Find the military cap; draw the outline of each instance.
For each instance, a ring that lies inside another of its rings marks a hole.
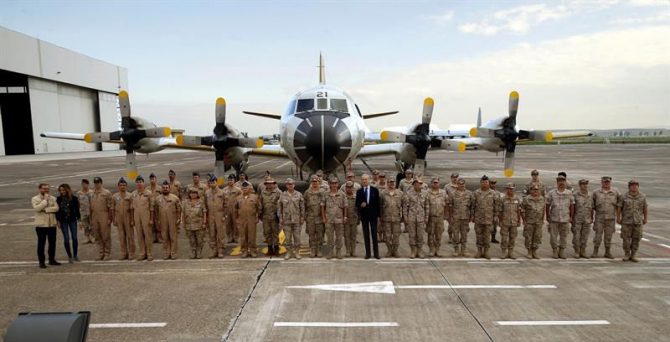
[[[531,171],[531,175],[539,175],[539,171],[535,169]]]
[[[420,179],[416,178],[414,178],[412,182],[412,184],[419,182],[417,183],[423,183]]]
[[[465,179],[461,178],[458,178],[457,183],[458,184],[464,184],[466,183]]]
[[[287,178],[285,181],[286,184],[295,184],[295,183],[294,179],[290,178]]]
[[[329,179],[329,183],[339,183],[339,182],[338,178],[334,177],[332,177]]]
[[[319,177],[316,175],[312,175],[310,179],[312,182],[319,181]]]
[[[629,186],[631,185],[635,185],[633,184],[639,185],[639,182],[637,180],[633,179],[631,179],[632,180],[629,180],[628,184]]]
[[[243,187],[247,187],[251,184],[249,182],[245,180],[246,181],[242,182],[241,186]]]
[[[388,177],[390,178],[386,181],[389,183],[393,182],[394,184],[396,181],[395,177]]]
[[[556,179],[558,181],[562,180],[566,180],[566,177],[561,175],[559,176],[557,176]]]
[[[558,176],[563,176],[567,178],[567,173],[563,171],[559,172],[558,171]]]
[[[175,174],[176,176],[176,172],[174,170],[170,169],[168,172],[168,174]]]
[[[318,176],[323,176],[323,174],[324,174],[322,170],[317,170],[315,174]]]
[[[153,172],[151,173],[150,173],[149,177],[152,178],[156,178],[156,176]]]
[[[192,176],[200,176],[199,172],[195,171],[192,173]]]
[[[510,182],[506,184],[506,189],[513,189],[515,188],[515,184]]]
[[[497,180],[495,179],[490,179],[489,182],[491,185],[495,185],[497,184]]]
[[[484,175],[483,175],[480,180],[481,181],[487,181],[489,180],[488,176]]]
[[[585,179],[580,179],[579,182],[579,184],[588,184],[589,182],[589,180]]]
[[[380,173],[380,171],[376,169],[374,170],[373,170],[372,174],[375,175],[379,175]]]
[[[413,173],[413,170],[410,168],[409,168],[405,170],[405,174],[412,173]]]
[[[355,177],[355,174],[352,172],[350,171],[346,173],[346,177]]]
[[[144,178],[140,175],[138,175],[135,180],[135,182],[144,182]]]
[[[438,177],[432,177],[431,182],[437,182],[435,181],[439,182],[440,180],[440,178]]]
[[[102,183],[102,178],[100,177],[94,177],[94,180],[93,178],[94,183]]]
[[[264,182],[264,184],[276,184],[276,181],[270,177],[267,177]]]
[[[235,178],[236,178],[234,174],[232,174],[232,173],[228,175],[227,179],[232,180],[230,179],[235,180]]]
[[[162,183],[162,185],[170,185],[170,183],[166,180],[165,179]]]
[[[215,182],[219,179],[214,175],[211,175],[211,177],[209,177],[208,181],[211,182]]]
[[[125,177],[121,177],[118,181],[117,184],[127,184],[127,181],[123,178]]]
[[[349,188],[353,187],[354,185],[355,184],[351,181],[347,181],[345,184],[346,187]]]
[[[459,173],[458,172],[454,172],[451,174],[451,178],[455,178],[459,177]]]
[[[603,176],[602,178],[601,176],[601,181],[611,181],[612,178],[609,176]]]
[[[190,188],[189,188],[188,192],[191,193],[198,193],[199,195],[198,189],[194,187]]]

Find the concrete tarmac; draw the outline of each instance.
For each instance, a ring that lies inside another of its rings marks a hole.
[[[601,175],[613,176],[614,186],[624,193],[628,179],[637,178],[650,203],[650,217],[640,248],[641,263],[622,262],[621,240],[618,233],[613,237],[613,259],[574,259],[569,236],[567,260],[552,260],[548,234],[545,229],[539,260],[526,260],[521,233],[516,242],[516,260],[499,260],[500,246],[492,245],[492,260],[450,257],[451,249],[443,237],[442,258],[408,259],[409,249],[406,233],[401,236],[400,258],[362,260],[363,244],[357,246],[358,257],[341,260],[309,259],[284,261],[280,258],[243,259],[228,255],[222,259],[189,260],[188,239],[180,232],[178,260],[162,261],[162,246],[154,244],[155,261],[93,261],[97,253],[95,245],[83,244],[83,234],[79,232],[81,263],[52,266],[45,270],[37,268],[30,199],[37,191],[37,182],[46,181],[54,187],[66,182],[77,188],[81,178],[103,177],[107,188],[114,191],[116,182],[124,173],[123,153],[109,152],[0,158],[0,336],[20,312],[92,311],[89,341],[272,341],[287,340],[446,341],[571,340],[587,341],[670,340],[670,328],[666,323],[670,308],[670,235],[667,228],[670,221],[670,187],[665,177],[670,163],[670,145],[565,145],[561,146],[519,146],[516,155],[516,175],[511,179],[519,186],[528,182],[531,169],[538,169],[544,182],[552,187],[557,171],[565,171],[574,186],[580,178],[589,178],[591,191],[598,188]],[[466,178],[469,188],[476,188],[482,173],[498,179],[503,186],[502,156],[480,151],[455,152],[429,151],[427,177],[438,174],[445,182],[454,170]],[[189,184],[191,171],[199,171],[203,176],[213,168],[213,154],[201,152],[161,153],[137,158],[141,173],[147,178],[151,171],[166,179],[168,169],[175,169],[182,184]],[[248,173],[256,184],[268,169],[279,182],[289,176],[299,178],[288,160],[252,156]],[[369,166],[394,174],[392,156],[367,159]],[[57,244],[57,259],[64,263],[66,259],[60,231]],[[119,258],[118,239],[112,228],[112,258]],[[472,228],[467,242],[470,255],[475,253],[474,233]],[[368,171],[359,160],[353,164],[357,174]],[[387,248],[382,244],[379,249],[383,257]],[[229,255],[235,246],[230,244],[226,250]],[[303,245],[308,240],[303,230]]]

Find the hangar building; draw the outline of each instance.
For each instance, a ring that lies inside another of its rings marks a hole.
[[[118,109],[118,89],[127,89],[127,69],[81,54],[0,26],[0,155],[14,155],[118,149],[118,145],[110,144],[88,144],[76,141],[40,138],[40,133],[50,131],[80,133],[96,131],[109,131],[118,130],[120,126],[120,117]]]

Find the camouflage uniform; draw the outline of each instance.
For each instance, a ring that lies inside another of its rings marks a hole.
[[[191,249],[191,259],[197,259],[201,258],[204,244],[205,230],[205,225],[204,218],[207,213],[207,208],[203,201],[200,199],[194,203],[190,198],[183,202],[182,215],[183,219],[182,220],[187,237],[188,237]],[[193,189],[197,191],[197,189],[192,188]]]
[[[127,192],[121,193],[117,191],[112,197],[114,212],[114,224],[117,228],[121,255],[119,260],[135,259],[135,247],[134,229],[131,225],[131,221],[133,220],[132,203],[133,198],[131,193]]]
[[[454,256],[465,256],[466,252],[467,236],[470,228],[469,223],[473,219],[474,201],[474,197],[471,191],[467,190],[461,191],[455,190],[448,197],[448,204],[450,212],[451,225],[453,226],[452,234],[452,238],[454,246]]]
[[[500,199],[499,219],[501,240],[502,258],[504,259],[505,257],[515,259],[513,252],[518,232],[518,228],[521,222],[521,211],[522,199],[515,194],[511,197],[506,194],[504,194]]]
[[[546,203],[548,210],[548,215],[550,238],[550,244],[554,254],[554,258],[565,258],[564,253],[567,243],[567,236],[569,231],[571,219],[571,207],[574,203],[574,196],[572,191],[566,189],[562,192],[559,192],[558,189],[553,189],[547,194]]]
[[[522,215],[524,223],[524,228],[523,233],[525,242],[525,246],[528,251],[529,258],[537,258],[537,250],[542,241],[542,228],[544,221],[546,206],[545,198],[540,195],[536,197],[529,195],[523,199],[522,206]]]
[[[453,221],[451,217],[449,217],[448,220],[448,226],[447,230],[448,234],[448,243],[450,244],[454,243],[453,234],[454,236],[454,231],[452,226],[454,225]],[[444,189],[446,192],[448,197],[451,197],[456,190],[458,186],[458,185],[454,183],[450,183],[446,185],[445,185]]]
[[[224,257],[224,252],[226,240],[225,235],[226,231],[224,222],[226,214],[225,209],[225,194],[218,186],[214,186],[214,188],[207,189],[205,193],[205,198],[208,218],[207,221],[208,225],[209,245],[211,252],[210,258],[214,258],[218,256],[220,258]]]
[[[429,207],[426,193],[421,190],[417,193],[412,186],[407,192],[404,192],[403,202],[403,218],[406,222],[407,229],[409,234],[409,244],[411,248],[410,258],[419,257],[423,257],[421,249],[423,244],[424,238],[423,234],[425,230],[425,223],[427,222],[429,213]]]
[[[605,256],[611,258],[610,250],[612,237],[615,231],[615,223],[617,204],[619,203],[621,196],[617,190],[613,188],[607,191],[600,189],[593,192],[593,207],[595,211],[595,220],[593,230],[594,228],[595,233],[593,241],[594,247],[594,251],[591,257],[597,257],[598,252],[604,233],[604,244],[606,252]]]
[[[338,259],[342,259],[341,250],[343,244],[344,226],[344,222],[345,212],[348,206],[345,192],[338,191],[334,193],[330,192],[325,194],[325,234],[327,238],[327,245],[329,248],[329,252],[326,258],[330,259],[333,254],[333,246],[335,246],[335,255]]]
[[[526,186],[525,192],[526,194],[530,194],[530,189],[531,189],[533,185],[537,185],[539,187],[540,195],[540,196],[545,197],[547,192],[547,188],[545,184],[542,182],[538,180],[539,181],[535,182],[531,180]]]
[[[320,249],[322,242],[321,238],[322,238],[324,230],[324,226],[321,214],[322,207],[325,205],[324,200],[325,192],[320,188],[314,192],[310,187],[304,192],[303,196],[305,204],[306,226],[306,230],[309,237],[309,244],[311,252],[311,256],[314,257],[320,256]]]
[[[483,257],[488,259],[488,251],[490,244],[491,229],[492,229],[495,215],[496,217],[500,198],[496,191],[489,189],[485,191],[478,188],[473,194],[474,200],[473,210],[474,214],[475,228],[478,252],[476,257]]]
[[[387,257],[398,257],[399,238],[401,233],[400,225],[403,217],[403,192],[398,189],[386,189],[380,193],[381,218],[384,223],[384,227],[386,230],[386,235]],[[355,194],[353,197],[355,203]]]
[[[361,187],[360,183],[356,182],[353,182],[354,185],[353,186],[354,195]],[[343,192],[345,192],[346,188],[346,182],[340,186],[339,190]]]
[[[629,256],[629,260],[636,261],[635,255],[639,247],[639,243],[642,237],[645,213],[648,209],[646,195],[640,192],[636,196],[628,192],[625,195],[621,196],[619,203],[619,207],[621,211],[621,237],[623,241],[623,248],[626,256]]]
[[[94,239],[94,235],[92,231],[91,222],[91,214],[90,209],[91,203],[91,199],[93,195],[93,191],[89,189],[89,191],[85,193],[80,190],[76,194],[79,202],[80,210],[80,223],[84,231],[84,233],[87,239],[86,244],[92,243]]]
[[[573,239],[572,242],[576,257],[582,257],[586,258],[586,248],[593,218],[593,203],[591,195],[588,191],[585,193],[578,191],[574,193],[575,207],[572,228]]]
[[[282,192],[276,188],[270,191],[267,187],[260,195],[261,210],[264,238],[269,247],[271,245],[277,245],[278,247],[279,242],[278,238],[279,234],[279,226],[278,207],[279,199]]]
[[[190,193],[191,190],[194,190],[198,192],[198,195],[201,202],[205,205],[206,205],[206,200],[205,193],[208,189],[207,185],[203,184],[204,183],[199,183],[196,185],[192,183],[188,185],[186,194]]]
[[[301,193],[297,191],[290,192],[288,191],[283,191],[279,199],[279,206],[278,210],[280,218],[282,222],[282,229],[285,231],[287,244],[289,250],[286,255],[289,259],[292,253],[296,258],[300,259],[299,251],[300,247],[300,243],[301,226],[305,216],[305,206],[303,197]]]
[[[448,217],[448,197],[446,191],[439,189],[435,191],[431,189],[427,191],[427,197],[429,208],[429,215],[426,228],[427,236],[427,241],[430,252],[429,251],[430,256],[435,256],[440,257],[439,250],[441,246],[441,241],[444,230],[444,222]]]
[[[357,190],[354,184],[354,189],[356,189],[351,196],[347,195],[347,220],[344,226],[344,232],[345,248],[348,256],[355,256],[355,252],[357,240],[357,228],[360,221],[355,203],[356,197],[356,192]]]

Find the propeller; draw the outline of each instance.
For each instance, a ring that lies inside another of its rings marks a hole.
[[[519,137],[519,133],[516,129],[516,118],[518,110],[519,96],[518,92],[512,91],[509,96],[509,102],[508,117],[503,120],[500,128],[493,131],[493,135],[503,141],[505,154],[504,163],[504,173],[505,177],[512,177],[514,173],[514,155],[517,141]]]
[[[177,144],[189,146],[212,146],[215,151],[215,173],[218,185],[223,185],[224,181],[224,176],[226,168],[224,160],[224,156],[227,149],[234,147],[259,148],[263,146],[263,140],[258,138],[251,138],[241,137],[229,130],[225,123],[226,113],[226,102],[224,98],[220,97],[216,99],[215,112],[215,118],[216,124],[213,130],[213,135],[209,136],[195,136],[181,135],[177,137]]]
[[[93,132],[85,134],[84,140],[89,143],[98,143],[123,141],[126,154],[126,162],[127,176],[132,182],[136,178],[138,174],[135,155],[135,150],[139,148],[138,144],[141,139],[146,138],[152,138],[167,137],[171,135],[171,129],[168,127],[163,127],[141,128],[137,121],[131,117],[131,113],[129,97],[127,91],[121,90],[118,95],[121,115],[121,130],[110,132]]]

